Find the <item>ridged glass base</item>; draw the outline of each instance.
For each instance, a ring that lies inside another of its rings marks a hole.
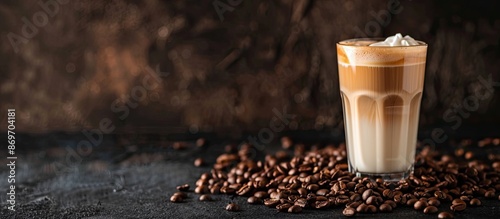
[[[361,172],[356,169],[349,164],[349,171],[357,176],[362,178],[367,177],[374,180],[377,178],[381,178],[385,181],[392,182],[397,182],[403,179],[404,179],[408,178],[413,171],[413,164],[407,171],[401,172],[380,173],[375,173]]]

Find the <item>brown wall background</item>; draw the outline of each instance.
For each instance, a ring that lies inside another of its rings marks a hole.
[[[96,128],[104,118],[108,118],[120,130],[131,130],[141,132],[226,132],[235,133],[267,127],[274,114],[272,110],[285,111],[298,116],[286,127],[292,129],[322,129],[342,128],[342,118],[334,44],[340,40],[362,36],[387,36],[399,32],[429,43],[425,90],[422,107],[421,122],[423,126],[437,124],[456,125],[456,122],[443,121],[443,115],[447,110],[456,108],[453,119],[461,118],[462,124],[496,125],[500,123],[498,87],[485,86],[480,78],[500,81],[500,16],[497,11],[498,5],[489,1],[409,1],[405,0],[357,1],[298,0],[254,1],[247,0],[169,1],[128,1],[124,0],[104,1],[72,1],[68,3],[45,0],[40,2],[56,2],[57,8],[52,7],[53,16],[47,13],[47,24],[36,28],[38,32],[23,42],[11,43],[9,32],[23,37],[24,18],[32,22],[35,16],[42,25],[44,8],[30,0],[0,2],[0,72],[1,76],[0,87],[1,124],[6,124],[6,108],[16,108],[16,130],[26,132],[79,131],[83,128]],[[147,91],[145,96],[135,100],[130,95],[144,88],[143,81],[155,74],[163,82]],[[463,109],[464,100],[474,102],[475,93],[487,94],[473,108]],[[213,5],[224,3],[226,8],[222,22]],[[381,23],[376,17],[390,13],[390,21]],[[388,10],[388,3],[400,11],[394,14]],[[128,116],[115,107],[129,108]],[[161,73],[154,73],[158,67]]]

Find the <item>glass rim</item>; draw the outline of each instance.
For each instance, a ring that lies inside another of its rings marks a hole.
[[[354,38],[340,41],[336,43],[338,45],[350,47],[371,47],[368,45],[363,45],[345,44],[349,42],[362,41],[376,41],[378,42],[383,41],[387,38],[376,37],[378,38]],[[419,40],[414,40],[419,43],[419,45],[399,46],[373,46],[370,48],[394,48],[411,47],[415,47],[428,46],[428,44],[424,42]]]

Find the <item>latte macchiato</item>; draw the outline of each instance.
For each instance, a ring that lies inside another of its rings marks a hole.
[[[343,105],[345,127],[349,166],[350,170],[359,175],[375,175],[384,176],[389,180],[398,180],[407,176],[411,171],[413,166],[416,147],[419,112],[423,88],[427,45],[414,39],[397,35],[382,42],[369,39],[359,39],[343,41],[337,44],[339,76],[341,94]]]

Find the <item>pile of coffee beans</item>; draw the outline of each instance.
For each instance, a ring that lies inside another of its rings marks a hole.
[[[443,155],[428,147],[420,147],[416,156],[414,173],[404,180],[395,183],[385,181],[381,178],[359,178],[347,171],[347,165],[345,145],[334,146],[330,145],[323,148],[313,147],[306,152],[304,145],[293,145],[288,138],[284,140],[287,149],[295,148],[294,156],[290,156],[291,151],[280,151],[272,155],[267,155],[263,161],[251,159],[251,145],[243,145],[237,152],[229,146],[227,152],[219,156],[210,172],[202,174],[195,184],[195,194],[221,194],[245,196],[249,204],[260,204],[276,209],[280,212],[299,213],[304,209],[316,209],[343,208],[342,215],[353,216],[360,214],[387,213],[403,206],[408,206],[425,214],[435,214],[440,218],[453,218],[453,213],[464,211],[468,207],[482,206],[481,199],[500,199],[500,156],[494,154],[485,159],[474,159],[474,153],[467,150],[467,142],[461,142],[462,146],[450,155]],[[171,202],[182,202],[183,196],[177,192],[171,198]],[[231,202],[225,209],[229,211],[239,211],[240,207]],[[499,146],[500,140],[490,139],[486,145]],[[176,189],[183,191],[189,190],[189,185],[181,185]],[[443,205],[449,210],[439,212]]]

